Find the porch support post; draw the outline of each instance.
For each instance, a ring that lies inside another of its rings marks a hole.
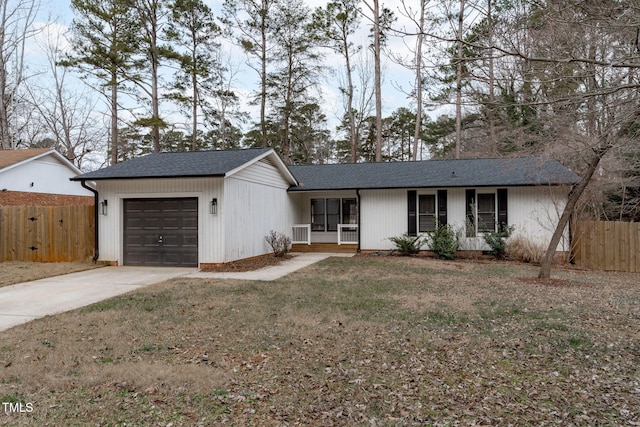
[[[361,208],[360,193],[360,189],[356,189],[357,203],[357,221],[358,225],[357,230],[357,253],[361,253],[361,231],[362,227],[361,220]]]

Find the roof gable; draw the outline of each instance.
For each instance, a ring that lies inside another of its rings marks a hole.
[[[26,149],[0,150],[0,172],[15,168],[33,161],[49,156],[55,159],[56,161],[72,170],[75,173],[80,173],[80,170],[70,161],[61,154],[55,150],[50,148],[36,148],[34,149]]]
[[[572,184],[578,182],[579,178],[575,173],[554,160],[535,157],[521,157],[523,158],[432,160],[413,162],[399,162],[291,166],[290,169],[300,184],[296,187],[291,187],[290,191],[335,190],[344,189],[409,188],[479,187],[486,186],[515,186]]]
[[[73,180],[98,180],[121,179],[198,177],[217,176],[221,177],[229,176],[262,159],[269,157],[276,165],[287,181],[293,185],[297,184],[295,178],[271,148],[261,148],[259,149],[223,150],[211,151],[177,152],[154,153],[135,158],[106,168],[76,176]]]

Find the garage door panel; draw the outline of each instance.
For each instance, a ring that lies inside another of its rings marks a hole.
[[[171,266],[198,266],[198,215],[196,198],[180,198],[176,199],[124,199],[124,265]]]

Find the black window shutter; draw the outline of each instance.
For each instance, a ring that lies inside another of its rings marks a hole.
[[[507,205],[507,201],[508,197],[507,194],[507,189],[497,189],[497,208],[498,212],[497,213],[498,228],[501,232],[508,227]]]
[[[408,227],[407,231],[408,235],[413,236],[417,236],[417,220],[416,216],[417,212],[417,192],[414,190],[407,191],[408,211]]]
[[[439,225],[447,225],[447,190],[438,190],[437,193],[438,202],[437,216]]]
[[[474,207],[476,203],[476,193],[474,189],[467,189],[465,192],[466,217],[467,221],[466,228],[466,237],[476,237],[476,231],[475,229],[476,225]]]

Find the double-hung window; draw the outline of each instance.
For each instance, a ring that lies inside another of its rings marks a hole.
[[[357,224],[357,204],[355,198],[347,198],[343,199],[337,198],[318,198],[316,199],[311,199],[311,231],[319,231],[336,232],[338,228],[338,224]]]
[[[507,206],[507,189],[497,189],[496,192],[488,193],[476,193],[476,190],[470,189],[466,191],[466,216],[467,220],[466,233],[466,237],[476,237],[478,233],[495,232],[508,225]]]
[[[448,216],[447,189],[434,190],[429,194],[418,194],[418,190],[407,190],[407,225],[407,234],[411,236],[415,236],[419,233],[424,233],[434,231],[437,225],[446,225],[448,222],[447,218]]]
[[[434,231],[436,227],[436,196],[433,194],[420,194],[418,197],[418,232],[422,233],[425,232]]]
[[[487,194],[477,194],[477,228],[478,232],[496,232],[496,216],[495,193],[489,193]]]

